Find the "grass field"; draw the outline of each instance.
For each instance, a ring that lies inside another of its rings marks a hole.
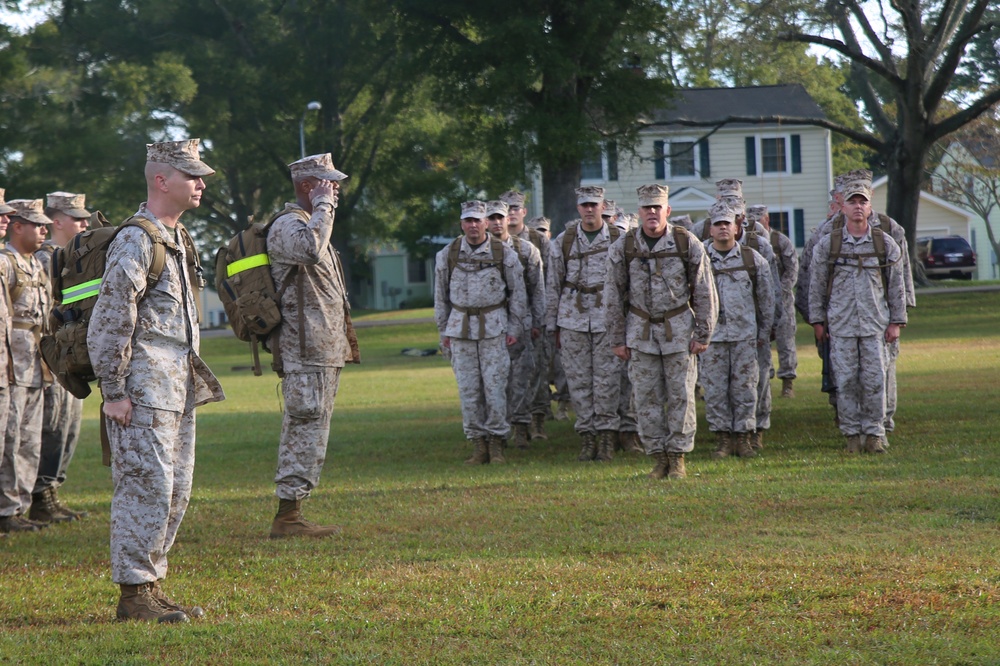
[[[270,541],[265,537],[276,505],[272,483],[281,413],[274,377],[249,376],[247,347],[231,339],[206,339],[203,353],[224,383],[229,400],[200,410],[195,494],[172,555],[166,590],[179,601],[204,605],[208,617],[179,627],[115,623],[117,587],[111,583],[108,558],[109,471],[100,465],[95,399],[88,400],[82,443],[61,496],[73,506],[91,511],[85,521],[0,540],[0,664],[246,663],[621,664],[1000,664],[1000,456],[997,408],[1000,403],[1000,292],[923,296],[904,334],[899,370],[900,408],[888,455],[847,457],[818,385],[819,366],[806,327],[800,327],[800,377],[795,400],[774,399],[773,429],[759,459],[712,461],[704,419],[685,482],[650,482],[648,459],[622,455],[610,464],[576,463],[577,443],[568,422],[549,422],[550,439],[526,452],[509,451],[507,466],[467,467],[455,381],[444,359],[402,357],[400,348],[436,346],[433,325],[403,325],[359,330],[364,363],[344,371],[324,478],[306,507],[307,517],[344,526],[342,536],[324,540]]]

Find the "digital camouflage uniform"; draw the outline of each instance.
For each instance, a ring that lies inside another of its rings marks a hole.
[[[42,425],[40,461],[33,494],[37,495],[51,488],[57,488],[65,482],[68,468],[77,447],[81,425],[83,400],[74,396],[57,382],[52,382],[44,387],[44,404]],[[47,274],[50,269],[53,252],[57,245],[49,238],[35,254]]]
[[[621,360],[613,354],[608,336],[603,292],[607,267],[607,251],[611,243],[609,224],[603,224],[591,242],[578,222],[575,237],[568,257],[563,257],[564,232],[553,241],[551,265],[547,272],[548,306],[547,325],[550,330],[558,330],[561,357],[576,417],[575,430],[583,436],[605,431],[618,431],[620,423],[618,413],[621,383]]]
[[[142,205],[136,214],[153,222],[167,246],[165,266],[158,283],[147,289],[147,276],[153,253],[153,241],[141,227],[124,227],[109,246],[105,272],[88,330],[88,346],[105,404],[131,399],[133,416],[128,427],[107,418],[107,429],[112,454],[111,559],[113,581],[123,585],[139,585],[163,579],[167,570],[167,557],[190,500],[195,451],[195,407],[224,399],[222,387],[199,355],[200,338],[194,294],[188,277],[184,248],[177,229],[167,228]]]
[[[650,249],[641,228],[628,232],[635,237],[636,256],[626,266],[624,237],[618,240],[609,251],[605,292],[607,316],[608,343],[613,347],[625,345],[630,351],[629,374],[634,390],[639,433],[647,454],[690,452],[694,447],[697,426],[694,390],[697,374],[696,356],[689,351],[691,340],[709,344],[718,314],[718,302],[707,257],[703,245],[690,234],[687,262],[676,256],[650,258],[651,253],[678,254],[673,225],[668,224],[666,232]],[[638,309],[651,319],[637,313]]]
[[[348,328],[349,310],[346,287],[339,257],[330,240],[334,223],[333,201],[326,197],[316,197],[311,215],[294,203],[288,203],[269,229],[267,243],[274,285],[286,285],[281,301],[282,323],[271,335],[270,346],[274,350],[275,368],[281,377],[284,407],[275,480],[277,498],[284,500],[304,500],[318,484],[326,457],[332,414],[342,368],[349,362],[360,362],[360,357],[352,346]]]
[[[830,234],[835,226],[844,226],[844,216],[839,213],[827,218],[810,236],[802,251],[795,302],[795,307],[802,315],[804,320],[808,321],[810,306],[810,286],[812,259],[815,247],[819,240]],[[873,212],[868,221],[871,227],[880,227],[883,216],[888,221],[892,238],[900,248],[901,253],[900,268],[903,274],[906,308],[916,307],[915,295],[910,256],[904,228],[892,218]],[[888,433],[894,430],[894,416],[897,404],[897,392],[896,367],[900,349],[899,339],[893,342],[885,344],[886,390],[886,409],[885,428]],[[832,379],[836,383],[835,368],[832,368]]]
[[[524,324],[524,333],[515,344],[507,347],[510,358],[510,370],[507,393],[507,412],[509,424],[530,424],[542,376],[536,364],[545,361],[544,356],[537,355],[536,350],[544,347],[544,338],[533,340],[530,332],[533,327],[544,330],[545,304],[545,285],[540,251],[532,244],[518,237],[508,236],[505,245],[517,253],[523,272],[529,315]]]
[[[533,326],[540,329],[541,336],[533,342],[534,357],[536,378],[533,383],[535,390],[530,407],[530,414],[551,416],[551,403],[553,396],[550,387],[549,377],[552,360],[555,355],[550,333],[546,328],[546,323],[543,308],[543,316],[533,321]],[[551,260],[551,240],[543,233],[524,225],[520,233],[515,235],[523,242],[533,245],[539,250],[542,272],[542,290],[546,291],[545,273]],[[530,291],[530,285],[525,287]],[[564,398],[568,400],[568,395]]]
[[[435,318],[441,338],[450,338],[451,363],[456,376],[463,417],[463,429],[467,439],[472,440],[494,436],[506,438],[509,431],[507,416],[507,382],[511,363],[506,347],[506,335],[519,339],[531,331],[524,325],[529,318],[526,293],[520,261],[511,247],[503,246],[503,267],[494,265],[490,236],[475,249],[462,236],[457,264],[449,277],[448,257],[450,244],[436,254],[435,275]]]
[[[900,248],[891,237],[885,235],[887,289],[883,287],[883,279],[875,251],[871,227],[863,238],[857,240],[849,233],[846,224],[842,231],[842,255],[870,255],[861,258],[850,256],[837,259],[833,271],[829,270],[831,234],[822,237],[816,244],[811,261],[809,302],[811,324],[826,322],[831,344],[831,357],[837,389],[837,407],[841,430],[845,435],[884,436],[886,359],[884,334],[890,323],[906,324],[906,296]]]
[[[779,379],[795,379],[797,370],[797,352],[795,339],[796,329],[796,322],[794,304],[794,291],[798,276],[798,258],[796,250],[790,238],[777,230],[772,230],[770,234],[771,245],[775,252],[778,272],[780,278],[781,298],[775,313],[774,332],[778,355],[778,367],[776,375]]]
[[[757,429],[756,421],[759,377],[759,347],[769,348],[769,335],[773,321],[774,297],[769,266],[760,254],[750,248],[755,269],[756,293],[739,245],[724,253],[714,248],[710,240],[704,245],[711,265],[719,303],[717,323],[709,347],[701,356],[699,363],[699,378],[705,393],[705,415],[712,432],[749,433]]]
[[[11,369],[9,393],[9,409],[5,432],[5,443],[0,471],[0,518],[27,514],[31,504],[31,495],[34,488],[40,459],[44,384],[52,379],[46,378],[40,354],[39,340],[51,303],[46,273],[38,260],[33,255],[23,256],[9,247],[2,251],[6,259],[0,265],[4,272],[3,281],[10,291],[17,285],[21,290],[19,297],[10,305],[10,341]]]

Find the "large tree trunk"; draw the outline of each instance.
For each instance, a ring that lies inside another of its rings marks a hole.
[[[580,178],[580,164],[577,162],[572,165],[542,165],[542,178],[544,205],[544,215],[552,221],[551,233],[553,238],[564,229],[566,223],[579,217],[576,206],[576,198],[575,189],[579,186]]]
[[[926,118],[919,108],[910,110],[908,122],[902,123],[898,131],[904,132],[902,136],[896,139],[886,163],[888,180],[887,187],[886,213],[900,224],[906,232],[911,267],[916,267],[916,235],[920,196],[925,177],[924,164],[928,148]],[[914,280],[921,285],[927,284],[923,271],[914,270]]]

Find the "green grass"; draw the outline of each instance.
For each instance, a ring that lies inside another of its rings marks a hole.
[[[436,345],[433,325],[407,325],[359,330],[364,364],[344,371],[324,478],[306,507],[309,518],[344,526],[341,537],[317,541],[269,541],[265,536],[276,505],[272,483],[280,418],[275,379],[230,369],[248,365],[248,348],[232,339],[206,339],[204,354],[223,381],[229,400],[200,410],[195,495],[172,554],[167,589],[178,600],[205,605],[208,617],[185,626],[149,626],[114,622],[117,588],[111,583],[107,553],[110,473],[100,466],[95,400],[87,401],[83,440],[62,497],[92,515],[82,522],[0,540],[0,663],[146,664],[175,663],[713,664],[997,664],[1000,627],[1000,453],[997,442],[1000,292],[923,296],[904,332],[897,427],[887,456],[846,457],[818,384],[819,365],[806,326],[799,329],[800,373],[795,400],[774,400],[773,430],[759,459],[712,461],[704,421],[683,482],[649,482],[649,460],[627,455],[605,465],[575,463],[576,443],[569,423],[548,423],[550,439],[527,452],[510,451],[508,466],[466,467],[455,381],[444,359],[402,357],[400,348]]]

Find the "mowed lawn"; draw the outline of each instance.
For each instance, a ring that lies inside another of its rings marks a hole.
[[[619,664],[1000,664],[1000,377],[999,292],[921,296],[903,337],[896,430],[887,456],[846,456],[819,384],[819,365],[807,326],[799,326],[800,376],[795,400],[774,399],[773,427],[759,459],[711,461],[711,442],[703,418],[685,482],[650,482],[648,459],[622,454],[610,464],[577,463],[577,441],[569,422],[548,422],[550,439],[525,452],[510,450],[507,466],[467,467],[455,381],[444,359],[403,356],[402,348],[434,348],[438,337],[432,324],[360,329],[364,363],[343,372],[325,474],[305,509],[309,519],[342,525],[343,535],[325,540],[270,541],[265,537],[276,506],[272,485],[281,407],[275,376],[251,377],[248,346],[224,337],[204,340],[204,355],[223,381],[229,400],[200,410],[194,497],[173,552],[166,588],[177,600],[204,605],[208,617],[182,626],[123,624],[113,618],[118,589],[110,580],[108,541],[110,472],[100,464],[95,397],[87,400],[83,439],[61,497],[91,515],[82,522],[0,540],[0,664],[248,663]]]

